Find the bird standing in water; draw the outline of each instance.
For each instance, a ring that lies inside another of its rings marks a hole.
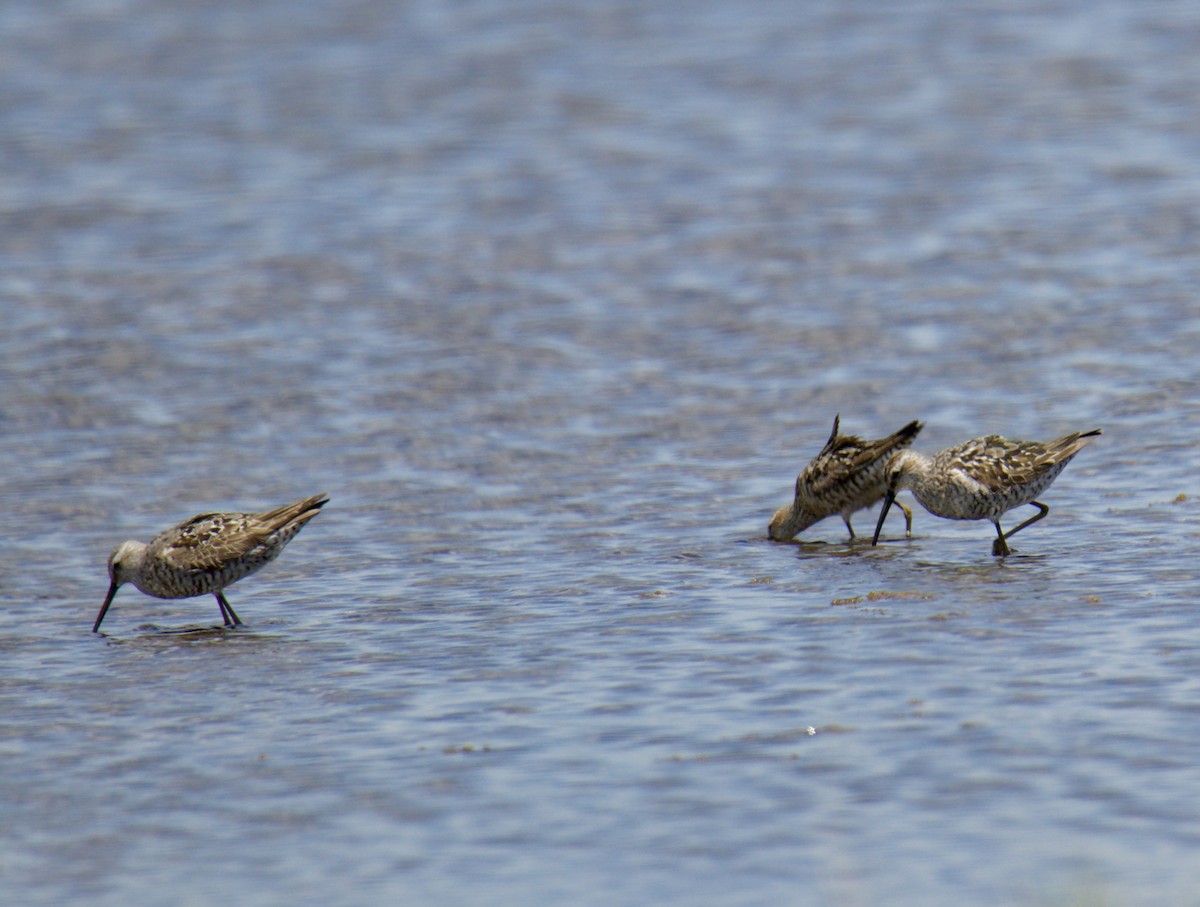
[[[216,597],[225,626],[238,626],[242,623],[224,596],[224,588],[256,571],[277,557],[290,540],[315,516],[330,498],[321,494],[262,513],[210,513],[199,515],[159,534],[149,544],[128,540],[116,548],[108,560],[110,587],[92,630],[97,632],[120,587],[129,581],[145,594],[165,599],[185,598],[211,593]]]
[[[840,513],[852,540],[856,537],[851,522],[852,514],[879,501],[885,494],[884,468],[890,456],[911,445],[923,426],[915,420],[887,438],[866,441],[855,436],[839,435],[840,415],[835,417],[831,434],[825,446],[797,477],[793,502],[777,511],[770,522],[768,534],[773,541],[786,541],[826,517]],[[899,504],[906,517],[906,535],[911,534],[911,510]]]
[[[989,520],[996,526],[997,538],[993,543],[993,556],[1005,556],[1011,553],[1006,540],[1021,530],[1045,517],[1050,507],[1034,499],[1049,486],[1075,455],[1102,431],[1075,432],[1048,442],[1009,440],[995,434],[975,439],[939,452],[931,457],[907,450],[894,454],[886,465],[886,493],[872,544],[877,545],[885,516],[899,491],[908,488],[923,507],[934,515],[953,520]],[[1000,517],[1009,510],[1025,504],[1032,504],[1040,511],[1007,533],[1000,526]]]

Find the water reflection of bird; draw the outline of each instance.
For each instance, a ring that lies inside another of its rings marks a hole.
[[[770,522],[768,534],[773,541],[787,541],[822,519],[840,513],[852,540],[856,537],[851,522],[852,514],[879,501],[885,493],[884,467],[889,457],[912,444],[923,425],[915,420],[884,439],[866,441],[855,436],[839,435],[840,416],[835,416],[832,431],[825,446],[797,477],[793,502],[777,511]],[[911,533],[911,511],[898,503],[906,516],[906,535]]]
[[[149,544],[128,540],[115,549],[108,561],[110,587],[92,630],[97,632],[120,586],[130,581],[143,593],[165,599],[185,598],[211,593],[216,597],[225,626],[236,626],[242,623],[223,595],[224,588],[256,571],[277,557],[286,545],[329,499],[326,495],[318,495],[262,513],[211,513],[199,515],[159,534]]]
[[[884,518],[897,493],[908,487],[922,507],[937,516],[958,520],[989,520],[996,526],[997,538],[993,544],[993,554],[1000,557],[1010,554],[1006,540],[1021,530],[1045,517],[1050,507],[1034,499],[1048,487],[1076,454],[1102,431],[1092,431],[1070,434],[1048,442],[1009,440],[995,434],[971,440],[928,457],[913,451],[902,451],[892,456],[886,466],[886,493],[873,540],[877,544]],[[1025,504],[1034,505],[1040,512],[1006,533],[1002,530],[999,520],[1005,512]]]

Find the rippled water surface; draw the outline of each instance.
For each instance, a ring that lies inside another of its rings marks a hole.
[[[5,527],[0,536],[0,901],[17,905],[534,904],[1180,904],[1200,902],[1200,642],[1197,513],[1200,317],[1200,16],[1189,3],[597,2],[237,3],[12,0],[0,7],[0,458]],[[910,542],[890,518],[886,544],[848,543],[836,517],[787,545],[767,542],[764,528],[840,412],[845,430],[877,437],[920,417],[927,452],[987,432],[1039,439],[1097,426],[1105,430],[1044,495],[1051,515],[1015,539],[1015,557],[991,558],[991,526],[941,521],[918,509]],[[324,490],[333,500],[275,563],[228,593],[246,628],[222,632],[213,598],[161,602],[125,587],[94,637],[109,551],[209,509],[263,509]]]

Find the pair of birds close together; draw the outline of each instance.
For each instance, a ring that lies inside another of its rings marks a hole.
[[[876,545],[889,508],[896,502],[906,518],[906,535],[911,535],[911,511],[894,500],[898,492],[909,487],[918,501],[934,515],[961,520],[990,519],[998,531],[992,554],[1008,555],[1007,538],[1047,515],[1049,508],[1035,499],[1099,430],[1068,435],[1047,443],[1012,441],[992,435],[949,448],[929,458],[907,449],[923,426],[915,420],[888,438],[871,441],[840,435],[837,416],[825,447],[797,478],[794,501],[776,513],[769,526],[770,538],[785,542],[825,517],[840,513],[852,538],[851,514],[884,499],[873,540]],[[199,515],[158,535],[148,544],[129,540],[119,546],[108,559],[110,586],[92,631],[98,631],[120,587],[129,581],[146,594],[170,600],[214,593],[226,627],[242,624],[222,592],[225,587],[269,564],[330,499],[317,495],[262,513],[212,513]],[[1009,510],[1028,503],[1040,512],[1005,534],[998,518]]]
[[[998,533],[993,545],[993,556],[1009,555],[1008,538],[1046,516],[1050,508],[1035,499],[1051,484],[1073,457],[1102,431],[1077,432],[1046,442],[1009,440],[994,434],[974,439],[927,457],[908,449],[923,426],[915,420],[887,438],[869,441],[839,434],[839,417],[835,417],[831,434],[825,446],[797,478],[793,503],[778,510],[769,524],[769,538],[785,542],[823,518],[840,513],[852,539],[856,537],[850,520],[853,513],[884,499],[872,542],[876,546],[888,511],[894,502],[905,514],[907,536],[911,535],[911,511],[895,500],[897,493],[907,488],[927,511],[941,517],[958,520],[990,520]],[[1027,504],[1037,507],[1039,512],[1005,534],[999,518],[1009,510]]]

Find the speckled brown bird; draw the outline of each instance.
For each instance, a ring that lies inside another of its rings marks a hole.
[[[216,597],[225,626],[237,626],[242,623],[224,596],[224,588],[256,571],[277,557],[290,540],[315,516],[330,499],[322,493],[263,513],[210,513],[199,515],[159,534],[149,544],[128,540],[116,548],[108,560],[110,587],[92,630],[97,632],[120,587],[129,581],[145,594],[165,599],[185,598],[211,593]]]
[[[1047,515],[1050,507],[1034,499],[1050,485],[1080,450],[1102,433],[1098,430],[1073,433],[1048,442],[1011,440],[995,435],[974,439],[957,446],[945,449],[930,457],[911,451],[902,451],[892,456],[886,467],[886,493],[872,544],[877,544],[885,516],[897,493],[907,487],[923,507],[934,515],[953,520],[990,520],[996,528],[997,538],[993,543],[993,556],[1009,555],[1008,538]],[[1039,512],[1007,533],[1002,530],[999,519],[1004,513],[1026,503],[1038,508]]]
[[[851,522],[854,513],[879,501],[885,493],[884,467],[890,456],[912,444],[923,425],[914,420],[895,433],[885,438],[867,441],[855,436],[839,435],[840,415],[835,417],[830,437],[824,447],[797,477],[793,502],[777,511],[769,524],[768,535],[774,541],[787,541],[825,517],[840,514],[852,540],[856,537]],[[911,533],[911,511],[899,504],[906,516],[906,534]]]

